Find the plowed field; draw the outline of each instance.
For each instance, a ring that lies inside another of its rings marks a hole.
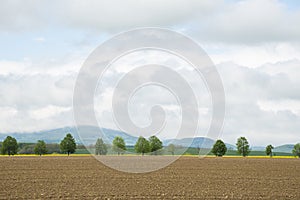
[[[143,174],[132,174],[118,171],[108,168],[92,157],[40,157],[0,157],[0,199],[116,199],[234,199],[300,199],[300,159],[270,159],[248,158],[206,158],[202,159],[194,157],[183,157],[165,168],[154,172]]]

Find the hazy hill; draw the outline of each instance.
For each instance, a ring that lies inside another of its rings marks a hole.
[[[65,127],[63,128],[54,129],[36,132],[18,133],[4,133],[6,134],[1,133],[0,136],[0,140],[2,140],[8,135],[10,135],[14,137],[19,141],[17,142],[35,142],[38,140],[43,140],[47,143],[59,143],[67,133],[71,133],[74,137],[77,143],[82,143],[77,130],[75,127]],[[137,139],[137,137],[135,137],[123,132],[110,129],[102,128],[103,134],[104,132],[104,137],[102,136],[100,131],[98,127],[90,126],[82,126],[78,127],[78,129],[82,133],[81,135],[86,143],[89,144],[94,144],[96,140],[98,137],[102,137],[107,143],[111,143],[114,137],[119,136],[121,136],[125,141],[127,145],[134,145]]]
[[[292,153],[293,147],[294,149],[294,144],[286,144],[284,145],[278,146],[274,148],[274,152],[279,152]]]
[[[284,144],[286,145],[282,145],[280,146],[274,147],[273,152],[277,152],[292,153],[293,147],[294,149],[294,145],[292,144]],[[251,150],[254,151],[265,151],[265,148],[267,147],[259,146],[255,146],[251,147]]]
[[[265,151],[265,148],[267,147],[259,146],[252,146],[250,147],[252,151]]]

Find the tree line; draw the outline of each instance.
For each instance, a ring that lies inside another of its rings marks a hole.
[[[237,152],[244,157],[248,156],[251,151],[250,146],[248,140],[244,137],[240,137],[239,139],[238,137],[236,144]],[[217,140],[213,147],[211,152],[215,155],[220,157],[226,154],[227,150],[227,148],[225,144],[222,140]],[[292,152],[294,155],[300,158],[300,143],[296,144],[295,144],[293,149]],[[273,150],[274,148],[271,144],[266,146],[265,151],[266,155],[270,156],[271,158],[273,155]]]
[[[158,138],[155,136],[151,136],[148,141],[147,139],[143,137],[139,137],[134,147],[135,152],[139,153],[143,155],[146,153],[150,153],[150,152],[156,156],[163,147],[162,141]],[[116,137],[115,137],[112,143],[112,150],[118,154],[118,155],[122,154],[127,150],[125,142],[123,138],[118,136]],[[106,155],[107,153],[108,145],[103,142],[102,138],[98,138],[96,143],[95,146],[95,154],[98,155]]]
[[[16,139],[10,136],[7,136],[3,142],[0,151],[1,149],[1,154],[5,155],[9,155],[9,156],[17,154],[19,147],[19,146]],[[71,134],[69,133],[68,133],[59,144],[59,148],[62,153],[65,153],[69,155],[72,153],[74,153],[77,147],[75,140]],[[42,140],[38,140],[36,144],[34,146],[34,153],[41,156],[41,155],[49,153],[48,152],[48,148],[53,148],[51,147],[56,145],[54,144],[53,144],[47,148],[47,144]]]
[[[156,155],[160,154],[163,148],[163,144],[161,140],[156,136],[152,136],[147,139],[141,136],[138,139],[134,147],[134,151],[143,155],[147,153],[151,153],[152,155]],[[59,148],[62,153],[66,153],[68,156],[76,151],[77,145],[73,136],[69,133],[60,141]],[[8,135],[5,140],[4,140],[0,149],[2,154],[13,155],[17,154],[19,146],[16,139]],[[244,157],[248,156],[251,151],[250,146],[248,141],[245,137],[241,137],[237,139],[236,145],[237,151],[240,155]],[[126,153],[126,144],[123,138],[117,135],[114,139],[112,143],[112,150],[119,155]],[[221,157],[226,154],[227,150],[226,144],[221,140],[217,140],[214,144],[212,148],[211,153],[216,156]],[[106,155],[108,152],[108,146],[110,145],[105,143],[102,138],[97,138],[95,145],[91,146],[95,149],[95,155]],[[48,153],[48,149],[52,147],[48,145],[42,140],[38,140],[33,149],[34,153],[41,156]],[[292,152],[294,155],[300,158],[300,143],[294,145]],[[266,155],[272,157],[274,147],[271,145],[267,145],[265,151]],[[169,144],[166,149],[173,155],[175,154],[176,145],[173,144]]]

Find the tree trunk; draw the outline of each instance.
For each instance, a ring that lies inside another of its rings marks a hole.
[[[68,157],[70,153],[71,152],[68,152]]]

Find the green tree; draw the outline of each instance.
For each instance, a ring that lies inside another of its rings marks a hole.
[[[168,145],[167,150],[169,153],[170,151],[173,156],[175,152],[175,145],[171,143],[171,144]]]
[[[126,147],[124,139],[121,137],[118,136],[114,138],[113,143],[113,148],[112,146],[113,151],[117,152],[118,154],[119,155],[125,151],[126,151]]]
[[[138,153],[142,153],[143,156],[145,152],[146,153],[150,152],[150,144],[148,140],[141,136],[140,136],[137,141],[134,148],[136,149],[134,150]]]
[[[38,140],[37,144],[35,145],[34,150],[35,154],[40,155],[40,156],[47,153],[47,149],[46,144],[43,140]]]
[[[3,141],[1,150],[3,155],[8,154],[10,157],[10,155],[14,155],[17,154],[18,147],[17,140],[14,138],[10,136],[7,136],[5,140]]]
[[[154,153],[156,156],[158,152],[158,150],[159,150],[163,148],[162,141],[158,138],[155,136],[151,136],[149,139],[150,147],[150,151]]]
[[[248,156],[250,152],[250,147],[248,142],[246,138],[245,137],[242,137],[238,138],[238,139],[236,144],[238,153],[242,155],[244,157]]]
[[[292,153],[299,158],[300,158],[300,143],[294,145],[294,149],[293,149]]]
[[[70,152],[71,153],[74,153],[76,149],[76,143],[74,138],[73,137],[69,132],[61,142],[60,144],[60,148],[62,153],[67,153],[69,157]]]
[[[274,147],[272,145],[268,145],[265,150],[266,154],[267,155],[271,157],[273,156],[273,151]]]
[[[106,155],[107,153],[107,145],[103,142],[102,138],[98,138],[95,145],[95,154],[98,155]]]
[[[217,140],[214,145],[212,149],[212,153],[217,156],[220,157],[221,157],[226,154],[227,150],[227,148],[225,144],[222,140]]]

